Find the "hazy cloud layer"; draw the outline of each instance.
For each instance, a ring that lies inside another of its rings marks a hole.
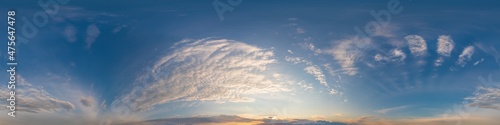
[[[265,122],[257,125],[356,125],[354,124],[341,122],[327,121],[323,120],[319,120],[315,121],[316,120],[302,119],[284,120],[276,120],[264,119],[263,122]]]
[[[168,118],[151,120],[139,122],[126,123],[118,124],[121,125],[164,125],[183,124],[213,124],[232,123],[230,122],[237,123],[250,123],[254,121],[258,121],[256,119],[242,118],[244,117],[225,115],[221,115],[219,116],[204,116],[192,117],[172,118]]]
[[[305,43],[300,44],[302,47],[311,51],[314,52],[315,55],[317,55],[321,53],[322,53],[321,49],[316,48],[316,47],[313,43],[307,42]],[[308,37],[310,38],[306,38],[303,40],[307,41],[311,41],[312,38]]]
[[[347,123],[339,122],[325,121],[321,120],[317,121],[305,119],[295,119],[287,120],[271,119],[267,118],[255,119],[247,118],[231,115],[222,115],[218,116],[198,116],[192,117],[172,118],[168,118],[151,120],[139,122],[123,123],[118,125],[159,125],[182,124],[243,124],[266,125],[306,125],[304,124],[311,125],[353,125]]]

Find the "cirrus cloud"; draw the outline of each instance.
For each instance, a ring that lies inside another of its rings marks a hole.
[[[175,44],[171,53],[156,61],[149,72],[144,74],[137,79],[132,91],[113,103],[114,106],[124,105],[134,112],[147,110],[153,108],[153,106],[178,100],[179,101],[215,101],[219,103],[230,102],[251,102],[255,100],[246,95],[289,91],[282,83],[266,74],[268,65],[275,63],[274,54],[271,50],[264,49],[236,41],[223,39],[219,40],[202,39],[200,40],[184,40]]]
[[[23,77],[17,75],[16,97],[16,107],[17,111],[24,111],[33,113],[46,112],[51,112],[62,111],[67,110],[65,111],[70,111],[75,109],[75,105],[67,100],[62,100],[51,95],[44,90],[40,88],[35,87],[24,79]],[[7,99],[9,95],[7,94],[2,94],[0,97],[3,101]],[[3,88],[0,89],[0,93],[9,93],[8,90],[10,89]]]
[[[467,105],[481,108],[492,109],[500,110],[500,89],[495,87],[479,87],[476,91],[473,96],[465,98],[465,100],[467,100],[472,101]]]
[[[295,64],[304,63],[306,64],[306,68],[305,66],[304,71],[306,71],[306,73],[314,76],[316,80],[318,80],[319,81],[321,85],[323,85],[328,88],[329,88],[329,86],[326,80],[326,77],[321,69],[318,65],[312,64],[314,63],[310,61],[302,58],[300,57],[292,57],[286,56],[285,59],[286,61],[291,62]]]
[[[365,38],[354,37],[350,39],[346,39],[338,41],[338,44],[331,49],[326,51],[325,53],[330,54],[333,56],[333,57],[341,67],[345,74],[351,75],[355,75],[358,73],[358,69],[355,65],[356,61],[357,61],[361,58],[362,58],[365,52],[364,52],[371,44],[371,39]]]

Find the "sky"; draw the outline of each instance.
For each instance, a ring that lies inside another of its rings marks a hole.
[[[5,82],[0,88],[1,107],[0,125],[139,125],[206,124],[294,125],[298,124],[323,125],[500,125],[500,41],[500,2],[491,0],[468,1],[446,0],[437,1],[425,0],[382,0],[378,1],[358,0],[318,0],[314,1],[298,0],[289,1],[271,0],[152,0],[148,1],[48,0],[30,1],[0,1],[1,12],[7,18],[8,11],[15,11],[16,45],[16,117],[8,116],[9,93],[12,89],[8,88],[9,72],[0,72],[0,79]],[[5,63],[0,66],[4,70],[9,70],[7,49],[3,49],[0,54]],[[8,38],[2,36],[2,41],[7,44]],[[3,19],[0,23],[7,24],[7,19]],[[0,34],[8,34],[5,29]]]

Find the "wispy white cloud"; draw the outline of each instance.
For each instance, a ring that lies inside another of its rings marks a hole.
[[[92,24],[88,26],[87,29],[87,34],[86,34],[87,36],[85,41],[87,45],[87,48],[90,48],[95,41],[96,39],[100,34],[100,29],[94,24]]]
[[[215,40],[203,39],[201,40],[185,40],[178,43],[173,47],[174,50],[169,54],[158,60],[151,68],[151,72],[144,74],[136,80],[136,84],[130,93],[126,94],[111,104],[115,108],[124,105],[130,108],[132,112],[142,111],[151,109],[156,105],[171,102],[176,100],[185,101],[203,100],[208,101],[224,102],[228,101],[233,102],[246,102],[254,100],[246,95],[289,91],[282,83],[276,80],[271,76],[273,73],[266,74],[268,65],[275,63],[274,54],[271,50],[263,49],[240,42],[229,40]]]
[[[322,65],[324,68],[325,66],[325,68],[331,76],[335,76],[336,74],[336,72],[331,65],[332,64],[326,63]]]
[[[481,108],[492,109],[500,110],[500,89],[495,87],[480,87],[474,92],[473,96],[465,98],[465,100],[468,100],[472,102],[468,103],[469,106],[477,107]]]
[[[290,82],[294,83],[298,84],[297,85],[305,90],[309,90],[314,89],[313,85],[305,82],[304,80],[298,82],[292,81]]]
[[[100,105],[101,110],[102,109],[106,109],[107,105],[106,101],[102,101]]]
[[[403,106],[402,106],[387,108],[381,109],[376,111],[377,113],[386,114],[387,113],[396,111],[408,108],[411,106],[405,105]]]
[[[401,61],[405,61],[404,60],[406,57],[406,55],[402,50],[398,49],[393,49],[391,52],[393,56],[393,57],[398,58],[400,58],[397,60]]]
[[[145,121],[135,122],[131,122],[120,124],[121,125],[148,125],[183,124],[210,124],[208,125],[215,124],[219,125],[240,124],[265,125],[273,125],[277,124],[282,125],[301,125],[305,124],[312,125],[353,125],[349,123],[329,121],[323,120],[326,118],[320,115],[312,116],[312,119],[279,119],[275,116],[271,116],[260,118],[247,118],[239,116],[231,115],[221,115],[219,116],[201,116],[183,117],[167,118],[157,119]]]
[[[409,48],[411,52],[414,56],[423,56],[427,55],[427,46],[426,42],[421,36],[415,35],[410,35],[405,37],[405,38],[408,42]]]
[[[474,63],[474,67],[475,66],[484,61],[484,58],[481,58],[481,60],[479,60]]]
[[[374,57],[375,61],[379,61],[388,60],[388,58],[380,54],[376,54]]]
[[[334,95],[343,95],[343,93],[338,91],[337,89],[333,89],[333,88],[329,90],[329,94]],[[346,102],[348,101],[344,99],[344,102]]]
[[[402,50],[398,49],[395,49],[391,50],[391,51],[389,56],[385,56],[381,54],[377,54],[372,58],[376,61],[395,61],[404,62],[404,59],[406,59],[406,55]]]
[[[92,106],[92,105],[95,101],[94,102],[94,98],[90,97],[81,97],[80,101],[84,106],[88,107]]]
[[[478,42],[474,43],[475,46],[482,51],[494,57],[498,65],[499,64],[500,66],[500,51],[497,50],[498,46],[493,44],[495,42],[489,43]]]
[[[46,112],[67,111],[71,111],[75,109],[75,105],[69,101],[60,99],[53,96],[42,89],[34,86],[19,75],[17,77],[16,95],[17,107],[16,106],[17,111],[23,111],[35,113]],[[2,94],[0,97],[3,100],[9,98],[9,94]],[[3,88],[0,89],[0,93],[9,93],[8,90],[10,89]]]
[[[444,61],[444,57],[449,57],[451,53],[452,49],[453,51],[454,45],[455,45],[453,40],[452,40],[450,36],[444,35],[440,35],[442,36],[439,36],[437,45],[438,45],[437,51],[440,56],[435,62],[435,66],[441,66]]]
[[[464,67],[467,62],[471,60],[471,58],[474,53],[474,47],[472,46],[467,46],[462,52],[459,56],[459,58],[456,63],[461,66]]]
[[[305,66],[304,71],[309,74],[314,76],[316,80],[318,80],[322,86],[329,87],[328,83],[326,81],[326,77],[323,72],[319,66],[314,64],[310,61],[299,57],[293,57],[285,56],[285,60],[289,62],[291,62],[295,64],[304,63],[306,64],[306,68]]]
[[[287,50],[288,53],[293,54],[295,53],[291,50]]]
[[[320,84],[321,84],[327,87],[329,86],[327,82],[326,81],[325,75],[324,75],[322,71],[319,67],[320,66],[314,65],[310,65],[303,69],[307,72],[305,73],[307,73],[312,75],[316,77],[314,78],[320,82]]]
[[[31,77],[26,79],[18,74],[16,88],[16,110],[21,117],[16,117],[16,120],[9,119],[3,120],[1,115],[0,118],[1,124],[32,125],[57,125],[61,124],[70,125],[81,125],[98,124],[98,122],[105,118],[99,117],[104,115],[101,109],[99,110],[98,100],[92,92],[91,90],[85,90],[82,88],[75,85],[74,81],[72,81],[70,76],[62,76],[58,74],[49,73],[44,74],[47,76],[41,77]],[[36,81],[36,83],[31,83],[27,81],[30,80]],[[0,92],[5,91],[9,89],[0,89]],[[0,95],[0,98],[5,98],[4,95]],[[62,86],[65,89],[61,89]]]
[[[334,47],[330,49],[325,51],[324,53],[331,54],[333,57],[340,65],[345,74],[352,75],[358,74],[357,73],[358,68],[355,65],[356,61],[360,59],[360,58],[364,56],[364,50],[368,48],[371,44],[371,40],[366,38],[353,37],[353,38],[337,41],[337,43]]]
[[[435,60],[434,66],[441,66],[444,61],[444,58],[443,57],[439,57],[439,58]]]
[[[397,24],[393,24],[389,25],[386,25],[378,28],[374,28],[374,29],[366,33],[372,36],[380,36],[382,37],[391,38],[395,37],[395,31],[399,30],[397,29],[399,28],[395,25]],[[399,41],[395,41],[396,40],[392,41],[388,41],[393,45],[399,46],[398,45],[400,44]]]
[[[317,48],[316,47],[313,43],[307,42],[300,45],[302,46],[302,47],[307,49],[315,53],[314,54],[314,55],[318,55],[318,54],[322,53],[321,49]],[[311,38],[306,38],[305,41],[310,41]]]

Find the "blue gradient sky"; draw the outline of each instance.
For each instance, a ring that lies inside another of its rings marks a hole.
[[[71,119],[79,116],[83,121],[118,124],[135,124],[141,122],[152,124],[178,124],[182,123],[205,124],[182,121],[194,118],[218,119],[212,124],[233,123],[263,124],[277,123],[301,124],[301,122],[320,124],[317,120],[326,120],[333,124],[394,124],[439,124],[445,121],[451,124],[459,121],[463,124],[496,124],[494,117],[500,116],[500,86],[498,77],[500,73],[500,32],[499,1],[458,1],[454,0],[430,1],[398,0],[401,13],[390,13],[390,20],[387,25],[374,30],[374,35],[363,37],[356,34],[355,27],[362,29],[371,22],[377,23],[377,19],[370,12],[388,11],[388,1],[312,1],[244,0],[240,4],[233,6],[234,10],[223,13],[224,20],[220,19],[212,1],[94,1],[69,0],[66,4],[58,3],[58,12],[46,12],[35,1],[1,1],[2,12],[12,9],[16,10],[18,36],[29,41],[19,41],[17,54],[20,84],[18,88],[21,108],[30,112],[19,111],[19,119],[30,117]],[[22,33],[22,26],[28,24],[22,18],[33,24],[33,15],[38,12],[50,15],[45,26],[35,26],[38,32],[31,38]],[[8,72],[1,72],[1,79],[7,81]],[[39,97],[28,94],[30,92],[45,96]],[[7,52],[0,52],[6,61]],[[54,99],[46,104],[39,101]],[[5,116],[1,116],[7,121],[13,120]],[[147,120],[164,121],[155,123]],[[3,69],[7,69],[5,65],[0,65]],[[229,5],[225,0],[219,1]]]

